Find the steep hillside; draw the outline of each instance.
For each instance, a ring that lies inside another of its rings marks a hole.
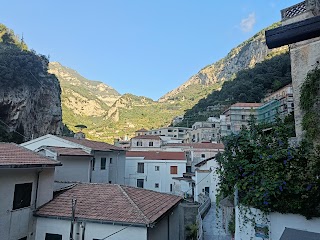
[[[222,86],[223,82],[234,79],[236,73],[240,70],[254,67],[256,63],[263,61],[266,57],[276,55],[286,51],[287,47],[270,50],[267,47],[265,41],[265,30],[276,27],[281,23],[277,23],[259,32],[249,39],[230,51],[226,57],[213,64],[206,66],[182,85],[168,93],[159,99],[160,102],[173,101],[179,101],[184,100],[184,101],[200,99],[205,97],[214,90],[218,89]]]
[[[60,88],[59,83],[55,76],[47,72],[48,61],[45,56],[36,54],[34,51],[29,51],[25,43],[16,36],[14,34],[12,30],[7,29],[4,25],[0,24],[0,121],[0,141],[12,141],[19,142],[43,135],[49,133],[56,134],[60,134],[62,130],[62,116],[60,100]]]

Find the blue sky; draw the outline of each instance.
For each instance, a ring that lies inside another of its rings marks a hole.
[[[50,55],[50,61],[57,61],[66,66],[74,69],[88,79],[102,81],[114,88],[122,94],[129,93],[150,97],[155,100],[183,83],[205,66],[214,62],[225,56],[231,49],[250,37],[260,30],[280,20],[280,10],[295,4],[300,1],[286,0],[241,0],[225,1],[203,0],[101,0],[87,1],[81,0],[53,1],[33,0],[27,1],[11,0],[1,2],[1,9],[0,22],[14,30],[16,34],[23,34],[25,40],[29,47],[44,55]]]

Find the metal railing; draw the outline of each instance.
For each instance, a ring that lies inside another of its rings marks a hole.
[[[302,13],[307,11],[307,9],[306,2],[304,1],[302,2],[301,2],[285,9],[281,10],[281,12],[282,20],[294,17]]]

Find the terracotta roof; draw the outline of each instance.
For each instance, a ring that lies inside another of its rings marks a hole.
[[[206,159],[196,164],[195,163],[195,167],[200,167],[207,163],[209,161],[215,159],[215,157],[211,157],[211,158]]]
[[[150,139],[157,140],[161,140],[160,136],[156,135],[138,135],[140,136],[136,136],[131,139]]]
[[[107,143],[103,142],[94,141],[86,139],[78,139],[71,137],[60,137],[62,138],[69,141],[79,144],[97,151],[110,151],[115,150],[120,151],[124,151],[124,149]]]
[[[236,103],[230,106],[232,107],[229,108],[234,107],[258,107],[262,105],[262,103]]]
[[[182,198],[174,195],[166,194],[140,188],[110,184],[79,183],[72,188],[65,191],[55,197],[48,203],[38,209],[35,214],[36,216],[53,217],[58,217],[70,219],[71,213],[71,205],[72,199],[77,199],[75,217],[79,219],[83,219],[106,222],[119,223],[128,223],[141,225],[147,225],[152,224],[159,218],[165,214],[172,208],[182,200]]]
[[[165,145],[165,146],[174,147],[187,147],[199,149],[224,149],[224,145],[221,143],[170,143]]]
[[[126,152],[126,157],[144,157],[145,160],[186,160],[186,157],[184,152],[175,152],[157,151],[130,151]]]
[[[58,155],[63,156],[92,156],[92,155],[79,148],[75,148],[59,147],[47,146],[46,149],[56,152]]]
[[[142,129],[135,131],[138,132],[147,132],[149,131],[143,128]]]
[[[53,167],[57,165],[61,166],[61,163],[57,161],[51,159],[47,157],[41,155],[23,147],[13,143],[0,143],[0,168],[12,168],[45,167],[49,167],[47,166]]]

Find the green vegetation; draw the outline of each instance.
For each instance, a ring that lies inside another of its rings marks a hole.
[[[239,71],[233,81],[227,81],[223,83],[221,90],[214,91],[205,98],[200,100],[193,108],[186,111],[185,115],[185,119],[179,126],[186,126],[188,119],[189,125],[199,119],[199,117],[205,119],[210,116],[217,116],[221,114],[222,110],[237,102],[260,102],[267,92],[275,91],[291,82],[291,69],[289,52],[284,54],[277,55],[260,63],[256,64],[254,68]],[[217,106],[217,105],[221,106],[221,110],[213,111],[206,111],[208,106]]]
[[[237,135],[233,135],[226,137],[223,141],[225,145],[225,152],[216,157],[220,166],[218,172],[220,181],[218,198],[221,199],[226,196],[233,195],[235,187],[238,189],[239,202],[244,206],[257,208],[266,213],[273,212],[301,214],[307,218],[320,217],[320,180],[318,177],[320,174],[320,151],[314,151],[311,145],[304,142],[298,147],[289,146],[290,131],[285,123],[278,119],[268,131],[265,130],[265,125],[260,124],[256,124],[254,118],[249,121],[249,129],[244,129]]]

